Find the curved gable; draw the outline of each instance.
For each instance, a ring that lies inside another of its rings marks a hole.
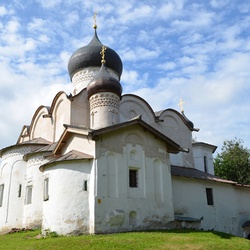
[[[190,132],[192,131],[190,127],[187,123],[185,119],[180,113],[175,110],[171,109],[167,109],[163,111],[162,111],[159,116],[158,118],[159,122],[157,123],[157,127],[162,133],[166,135],[179,144],[185,147],[186,147],[190,148],[191,144],[192,133]]]
[[[24,125],[17,141],[17,144],[20,143],[24,142],[29,140],[30,130],[30,126]]]
[[[36,138],[41,137],[53,142],[56,141],[64,130],[63,124],[69,123],[70,119],[70,101],[65,93],[61,91],[53,99],[51,107],[40,106],[36,111],[32,119],[30,127],[30,140]]]
[[[179,165],[183,165],[191,167],[195,166],[194,165],[193,159],[192,144],[192,131],[195,131],[194,130],[190,125],[184,116],[177,111],[173,109],[167,109],[163,111],[162,111],[157,118],[158,123],[155,123],[154,127],[160,131],[165,135],[180,145],[185,148],[189,148],[190,152],[188,153],[181,153],[174,156],[172,154],[171,158],[171,162]]]
[[[40,106],[36,111],[33,116],[30,126],[30,137],[29,139],[31,140],[35,138],[41,137],[46,139],[50,141],[52,141],[51,126],[51,124],[50,119],[46,119],[45,117],[50,117],[49,114],[49,107],[44,106]]]
[[[70,124],[70,108],[71,102],[68,97],[64,92],[59,92],[54,99],[52,103],[50,111],[52,119],[53,125],[53,142],[57,141],[58,140],[65,129],[64,124]]]
[[[71,108],[71,120],[70,124],[73,124],[78,126],[87,127],[85,128],[89,127],[89,116],[90,112],[89,108],[89,104],[87,96],[87,90],[86,88],[84,89],[76,95],[72,97]]]
[[[122,99],[120,103],[120,120],[121,122],[129,120],[138,116],[141,115],[142,119],[143,120],[150,124],[151,123],[155,120],[155,115],[153,110],[151,107],[145,100],[138,96],[130,94],[122,95]]]

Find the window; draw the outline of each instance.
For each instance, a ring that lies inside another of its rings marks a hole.
[[[44,180],[44,201],[50,200],[49,199],[49,179],[47,178],[45,179]]]
[[[207,205],[214,205],[213,196],[213,192],[212,188],[206,188],[206,193],[207,201]]]
[[[26,198],[25,201],[26,199],[26,204],[31,204],[32,200],[32,186],[27,186],[26,189]]]
[[[204,170],[207,174],[208,169],[207,168],[207,156],[204,156],[203,160],[204,158]]]
[[[20,184],[19,183],[18,194],[19,199],[21,196],[22,185]]]
[[[83,191],[87,191],[88,190],[87,181],[88,180],[84,180],[83,185]]]
[[[4,184],[1,184],[0,187],[0,207],[2,207],[3,201],[4,188]]]
[[[137,188],[138,186],[138,170],[136,169],[129,169],[129,187],[133,188]]]

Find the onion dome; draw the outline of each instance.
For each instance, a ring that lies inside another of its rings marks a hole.
[[[80,70],[89,67],[101,67],[100,54],[103,45],[100,41],[97,35],[96,28],[97,27],[94,27],[95,31],[94,35],[90,43],[89,44],[78,49],[73,53],[69,60],[68,65],[68,70],[71,80],[72,80],[73,75]],[[114,70],[118,77],[120,79],[122,72],[123,67],[122,62],[119,56],[115,51],[110,48],[105,46],[107,48],[106,51],[105,56],[107,63],[106,62],[106,67],[111,69]]]
[[[88,84],[87,89],[87,94],[89,99],[93,94],[94,94],[102,92],[109,92],[113,93],[117,95],[121,98],[122,91],[122,87],[120,83],[115,77],[111,75],[106,66],[105,63],[102,63],[101,69],[91,82]],[[100,51],[99,53],[99,58],[100,56]]]

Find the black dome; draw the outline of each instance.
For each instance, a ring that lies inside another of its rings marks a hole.
[[[104,64],[102,64],[101,68],[97,75],[94,78],[88,85],[87,88],[87,92],[88,98],[94,94],[100,92],[111,92],[118,95],[120,97],[121,97],[122,91],[122,87],[119,81],[108,72],[108,70]],[[106,59],[106,55],[105,53],[105,57]]]
[[[76,50],[72,55],[69,60],[68,65],[68,71],[71,79],[76,72],[84,68],[89,67],[101,67],[101,57],[100,52],[102,48],[103,44],[100,42],[95,29],[95,33],[90,43],[86,46],[84,46]],[[122,62],[119,56],[115,51],[110,48],[105,46],[107,48],[105,54],[105,58],[107,62],[106,67],[113,69],[118,75],[120,79],[120,75],[121,77],[123,67]]]

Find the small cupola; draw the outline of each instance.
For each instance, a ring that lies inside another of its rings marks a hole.
[[[99,71],[95,77],[90,82],[87,86],[87,95],[89,100],[90,106],[90,128],[95,129],[110,126],[119,123],[119,105],[122,93],[122,87],[119,81],[110,73],[110,69],[106,68],[106,57],[105,59],[107,48],[103,45],[100,53],[99,51],[99,56],[102,55],[101,65],[102,65]]]
[[[106,92],[113,93],[120,97],[121,98],[122,91],[122,87],[119,81],[111,74],[106,66],[106,61],[104,58],[104,53],[106,52],[107,48],[104,46],[102,46],[102,50],[99,54],[99,58],[100,57],[100,53],[102,54],[102,58],[101,62],[102,64],[101,68],[97,74],[92,81],[88,84],[87,88],[87,92],[88,98],[97,93]]]

